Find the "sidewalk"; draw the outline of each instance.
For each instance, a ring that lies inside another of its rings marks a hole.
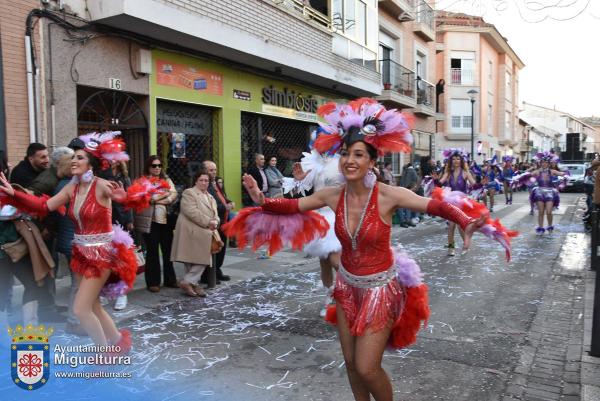
[[[597,273],[588,269],[585,279],[585,295],[584,300],[585,304],[584,319],[584,334],[581,367],[581,384],[582,388],[581,393],[583,401],[600,401],[600,357],[593,357],[589,355],[591,344],[592,320],[596,275]]]
[[[318,264],[317,259],[304,258],[302,253],[282,251],[268,259],[257,259],[258,255],[247,250],[241,251],[237,249],[228,248],[223,267],[223,272],[231,277],[231,281],[222,283],[211,290],[207,290],[208,297],[215,292],[245,280],[249,280],[259,275],[277,271],[284,271],[291,266],[312,265],[307,269],[316,269]],[[138,316],[158,307],[189,299],[181,289],[161,287],[160,293],[152,293],[146,290],[144,275],[137,275],[133,290],[128,294],[128,305],[123,311],[114,311],[111,304],[104,307],[111,314],[117,324],[134,316]],[[68,304],[71,279],[67,271],[66,260],[62,259],[59,274],[64,276],[56,280],[56,301],[58,305],[67,306]],[[17,284],[13,290],[11,318],[11,324],[19,324],[21,319],[21,302],[23,289],[23,285]],[[177,277],[183,277],[184,273],[183,263],[175,263],[175,269]],[[64,330],[65,324],[51,324],[56,330]]]
[[[589,357],[594,293],[595,273],[590,270],[591,256],[589,251],[591,247],[591,237],[586,233],[572,232],[567,235],[559,256],[551,267],[552,275],[546,285],[538,311],[532,323],[525,343],[521,345],[520,360],[510,377],[502,401],[524,400],[535,401],[564,400],[569,401],[600,401],[600,358]]]

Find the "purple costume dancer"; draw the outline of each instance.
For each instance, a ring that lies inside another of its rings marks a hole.
[[[538,226],[536,230],[537,235],[542,235],[545,231],[552,232],[554,228],[552,224],[553,220],[553,210],[559,207],[560,199],[559,192],[553,185],[553,176],[561,176],[566,174],[562,172],[550,169],[548,164],[553,160],[554,155],[548,152],[545,152],[536,154],[536,158],[540,161],[541,168],[532,173],[536,180],[537,186],[532,189],[530,196],[530,202],[534,203],[538,209],[539,213],[538,218]],[[548,225],[545,230],[543,225],[544,213],[547,218]]]
[[[462,149],[449,148],[451,149],[445,149],[442,153],[445,165],[444,172],[440,180],[441,186],[449,187],[452,191],[456,191],[468,194],[468,184],[475,185],[475,180],[469,171],[468,162],[468,157]],[[448,223],[448,256],[455,256],[454,232],[457,226],[452,223]],[[462,238],[464,232],[459,231]]]

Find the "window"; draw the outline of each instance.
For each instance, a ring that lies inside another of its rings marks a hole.
[[[450,105],[451,121],[451,127],[453,132],[461,133],[462,132],[466,133],[470,132],[473,125],[473,121],[471,113],[471,104],[470,100],[464,99],[451,99]]]
[[[451,53],[451,83],[461,85],[472,85],[474,82],[474,68],[475,52],[468,52],[456,51]]]
[[[512,83],[511,85],[512,77],[510,73],[511,72],[506,71],[505,76],[506,87],[505,92],[505,98],[508,100],[512,100]]]
[[[488,62],[488,77],[489,81],[492,81],[493,79],[493,63],[490,59]]]
[[[372,4],[377,4],[370,0],[332,0],[331,6],[332,12],[331,16],[332,20],[332,27],[335,33],[333,39],[333,44],[332,49],[334,53],[372,70],[377,70],[377,36],[378,31],[377,18],[377,8]]]
[[[512,137],[512,116],[511,112],[507,111],[505,113],[505,136],[508,137]]]

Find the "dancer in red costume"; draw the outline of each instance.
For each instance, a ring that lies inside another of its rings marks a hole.
[[[80,281],[74,302],[74,312],[88,334],[97,345],[118,345],[125,354],[131,347],[130,333],[126,330],[119,331],[111,317],[103,308],[99,301],[99,295],[112,273],[120,278],[130,289],[136,276],[136,262],[132,247],[133,243],[124,231],[117,226],[113,227],[111,220],[111,201],[124,201],[126,192],[116,184],[94,176],[100,167],[103,156],[109,153],[124,158],[123,145],[120,140],[105,136],[103,142],[97,133],[88,144],[75,151],[71,164],[71,169],[74,179],[56,195],[50,198],[40,198],[14,190],[3,174],[0,175],[1,191],[9,196],[4,201],[12,204],[22,210],[43,216],[50,211],[59,210],[69,203],[68,214],[75,224],[75,234],[72,253],[71,267]],[[101,152],[107,148],[112,152]]]
[[[371,395],[378,401],[393,401],[392,383],[381,365],[384,349],[389,346],[397,348],[404,347],[416,341],[416,334],[429,315],[426,285],[421,282],[421,275],[415,262],[402,253],[394,254],[390,246],[392,216],[397,208],[406,208],[418,212],[440,216],[458,224],[465,232],[464,246],[468,249],[473,232],[484,224],[487,218],[485,211],[479,218],[470,217],[458,208],[446,202],[421,197],[406,189],[378,183],[371,179],[378,155],[391,151],[410,151],[410,126],[406,116],[393,110],[387,110],[370,99],[360,99],[347,105],[326,104],[318,111],[331,125],[325,127],[330,134],[315,142],[315,149],[329,149],[332,145],[341,144],[339,167],[347,183],[339,187],[327,187],[307,197],[299,199],[265,199],[253,178],[247,175],[243,177],[244,185],[255,202],[262,206],[242,210],[234,220],[224,226],[224,232],[231,236],[235,235],[240,247],[252,241],[254,249],[268,243],[271,251],[279,250],[285,241],[298,250],[303,242],[326,234],[326,221],[312,210],[327,206],[335,211],[335,232],[342,245],[341,262],[334,293],[338,307],[334,315],[328,313],[327,319],[337,325],[348,376],[356,401],[370,400]]]

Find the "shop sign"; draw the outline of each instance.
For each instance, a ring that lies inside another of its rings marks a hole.
[[[315,122],[319,119],[316,113],[311,113],[300,111],[293,109],[263,104],[262,109],[263,113],[286,118],[297,119]]]
[[[251,101],[251,93],[247,91],[245,91],[234,89],[233,92],[233,98],[240,100]]]
[[[158,132],[181,133],[191,135],[207,135],[206,114],[193,105],[167,102],[159,102],[157,106],[157,128]]]
[[[301,93],[297,93],[293,90],[289,90],[288,88],[284,88],[283,91],[277,90],[272,86],[262,88],[262,102],[266,105],[277,106],[275,107],[290,109],[303,113],[316,113],[319,101],[311,95],[304,95]]]
[[[167,86],[182,88],[215,95],[223,95],[223,75],[219,73],[201,69],[188,65],[172,63],[164,60],[156,60],[157,84]]]

